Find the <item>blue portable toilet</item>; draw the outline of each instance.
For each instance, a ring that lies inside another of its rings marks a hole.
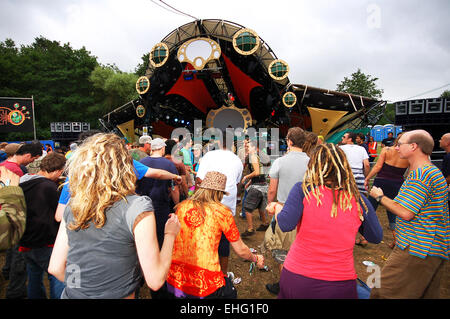
[[[374,132],[370,134],[373,136],[375,141],[380,142],[385,138],[383,137],[384,127],[381,125],[375,125],[372,130]]]
[[[383,131],[383,137],[384,135],[383,139],[388,137],[388,133],[392,132],[395,138],[396,134],[395,131],[395,128],[393,124],[386,124],[385,126],[384,124]]]
[[[399,134],[403,131],[402,128],[402,126],[395,126],[395,135],[397,138],[398,134]]]

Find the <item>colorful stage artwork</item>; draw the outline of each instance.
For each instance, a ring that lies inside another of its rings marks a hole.
[[[0,98],[0,133],[19,132],[33,132],[32,106],[32,99],[22,99]]]

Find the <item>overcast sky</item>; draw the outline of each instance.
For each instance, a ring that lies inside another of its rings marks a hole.
[[[270,46],[278,58],[285,60],[290,66],[289,80],[292,84],[301,84],[334,90],[337,84],[359,68],[365,73],[379,78],[378,87],[384,89],[383,99],[397,101],[411,98],[428,91],[444,87],[416,98],[438,97],[445,89],[450,90],[450,0],[317,0],[313,1],[291,0],[221,0],[163,0],[168,4],[199,19],[225,19],[252,29]],[[10,37],[18,45],[30,45],[38,35],[63,44],[69,42],[74,49],[84,47],[97,57],[100,64],[114,63],[123,71],[132,72],[141,61],[141,57],[168,34],[181,25],[191,22],[193,18],[173,13],[155,4],[158,0],[1,0],[0,5],[0,42]]]

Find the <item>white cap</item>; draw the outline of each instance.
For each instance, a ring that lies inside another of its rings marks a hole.
[[[140,137],[139,140],[139,144],[143,145],[144,144],[148,143],[149,145],[152,141],[152,138],[148,135],[144,135]]]
[[[166,146],[165,142],[161,138],[157,138],[151,141],[151,146],[152,150],[157,150],[162,148]]]

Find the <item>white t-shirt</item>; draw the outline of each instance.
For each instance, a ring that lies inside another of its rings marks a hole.
[[[240,181],[242,177],[243,166],[239,157],[232,152],[227,150],[215,150],[207,152],[202,158],[197,174],[197,177],[203,180],[207,172],[212,171],[217,171],[227,176],[226,190],[229,194],[229,196],[224,195],[222,203],[231,209],[234,217],[236,211],[237,189],[237,185]]]
[[[340,145],[341,149],[345,152],[346,156],[351,168],[354,169],[358,169],[363,170],[364,166],[363,167],[363,162],[364,160],[369,158],[366,150],[362,147],[358,145],[352,144],[348,144],[344,145]]]

